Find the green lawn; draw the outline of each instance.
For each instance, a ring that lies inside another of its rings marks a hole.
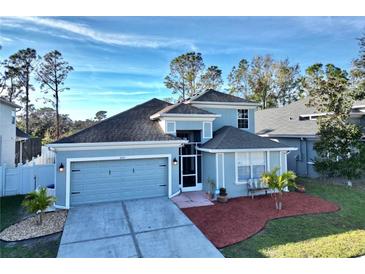
[[[7,243],[0,240],[0,257],[5,258],[36,257],[40,258],[45,257],[56,257],[60,240],[61,233],[45,237],[37,239],[33,239],[19,242]],[[23,195],[19,195],[15,196],[1,197],[0,200],[0,231],[12,224],[19,221],[23,218],[27,216],[26,211],[21,207],[21,203],[24,197]]]
[[[270,221],[264,230],[251,238],[221,250],[225,257],[355,257],[365,254],[365,191],[364,187],[360,185],[350,188],[344,186],[312,181],[308,179],[300,179],[304,183],[309,194],[317,195],[325,199],[336,203],[341,206],[341,210],[337,212],[286,218]]]

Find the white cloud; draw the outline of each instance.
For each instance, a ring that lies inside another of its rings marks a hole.
[[[123,46],[143,48],[178,48],[183,47],[191,49],[196,48],[192,41],[181,39],[172,39],[163,37],[135,35],[118,33],[111,33],[98,31],[86,25],[76,23],[68,22],[64,20],[41,17],[8,17],[1,20],[1,24],[5,26],[18,28],[30,23],[42,27],[50,28],[68,32],[93,41],[101,43],[119,46]]]
[[[340,33],[341,32],[346,31],[365,31],[365,17],[318,17],[315,16],[311,17],[292,17],[294,21],[298,23],[308,31],[315,33],[330,33],[331,35],[338,34],[336,30],[341,29]]]
[[[0,43],[2,44],[9,43],[13,41],[11,38],[3,36],[0,36]]]

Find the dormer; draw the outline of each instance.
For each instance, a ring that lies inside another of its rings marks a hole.
[[[192,106],[214,113],[222,115],[221,117],[216,119],[213,124],[213,129],[214,131],[224,126],[231,126],[254,133],[255,131],[255,112],[257,108],[261,104],[238,97],[225,93],[210,89],[191,98],[188,101]]]
[[[201,140],[204,142],[213,137],[213,121],[217,118],[221,117],[221,115],[210,112],[206,110],[195,107],[190,104],[186,102],[182,102],[172,105],[166,107],[160,111],[150,116],[150,120],[158,120],[161,127],[165,133],[174,135],[176,136],[177,131],[199,131],[201,134]]]

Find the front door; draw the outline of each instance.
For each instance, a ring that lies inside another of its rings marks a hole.
[[[202,190],[201,177],[201,157],[200,153],[196,149],[197,145],[200,144],[200,140],[195,136],[200,136],[194,132],[177,132],[178,137],[189,140],[189,143],[185,144],[180,150],[180,187],[183,192],[191,191],[195,191]]]

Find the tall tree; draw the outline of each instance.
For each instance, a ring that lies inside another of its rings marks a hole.
[[[17,70],[19,78],[19,82],[22,88],[24,88],[25,94],[24,100],[25,104],[26,122],[25,130],[28,134],[29,130],[29,111],[30,99],[29,94],[33,87],[30,82],[32,73],[34,69],[35,63],[37,59],[36,49],[26,48],[28,49],[23,49],[14,54],[9,57],[9,63]]]
[[[22,89],[22,85],[20,81],[20,72],[19,68],[10,63],[9,60],[4,60],[1,65],[3,66],[4,70],[1,76],[0,85],[0,95],[4,97],[11,102],[12,102],[20,96],[23,90]]]
[[[202,74],[205,67],[201,53],[192,52],[188,52],[173,59],[170,64],[170,72],[165,78],[164,85],[169,89],[171,89],[173,94],[178,94],[181,99],[185,99],[197,93],[199,85],[198,82]]]
[[[288,59],[284,59],[286,60],[276,62],[274,66],[274,85],[275,91],[279,105],[283,106],[291,103],[298,100],[302,93],[301,86],[302,79],[300,73],[300,69],[299,64],[291,65],[290,64]]]
[[[206,71],[201,75],[199,84],[198,85],[199,92],[201,92],[210,89],[218,90],[222,87],[223,83],[222,74],[222,70],[217,67],[219,66],[209,66]]]
[[[105,119],[107,116],[107,111],[99,110],[101,111],[96,112],[94,119],[97,121],[101,121]]]
[[[228,92],[237,96],[240,96],[246,99],[248,99],[249,95],[249,86],[248,82],[249,68],[249,63],[246,59],[242,59],[239,63],[237,68],[234,66],[228,76]]]
[[[318,156],[315,162],[316,169],[321,173],[330,176],[345,176],[349,179],[360,176],[364,171],[364,163],[360,161],[364,156],[364,146],[360,139],[362,134],[359,126],[354,124],[349,121],[351,109],[354,102],[354,93],[350,86],[347,72],[329,63],[324,69],[323,64],[316,64],[306,69],[306,88],[308,89],[310,98],[309,105],[315,107],[319,113],[325,113],[326,115],[319,117],[317,121],[319,128],[319,132],[320,140],[314,145]]]
[[[60,136],[60,128],[59,105],[59,94],[64,91],[70,89],[64,86],[64,82],[69,74],[73,69],[72,65],[71,67],[68,62],[64,60],[62,55],[58,50],[54,50],[44,55],[43,59],[37,71],[37,76],[36,78],[40,83],[41,90],[45,93],[49,92],[53,93],[53,98],[52,103],[55,108],[56,114],[56,134],[57,140]]]
[[[277,105],[276,100],[276,96],[273,89],[274,79],[273,81],[274,67],[274,62],[270,54],[265,56],[255,56],[252,61],[250,65],[251,69],[248,77],[248,81],[250,88],[252,92],[251,99],[261,103],[261,107],[264,109],[271,107],[275,107]]]
[[[351,72],[351,76],[352,82],[356,95],[356,99],[360,100],[365,98],[365,36],[363,36],[363,37],[359,39],[359,47],[360,45],[359,57],[353,61],[353,66]]]

